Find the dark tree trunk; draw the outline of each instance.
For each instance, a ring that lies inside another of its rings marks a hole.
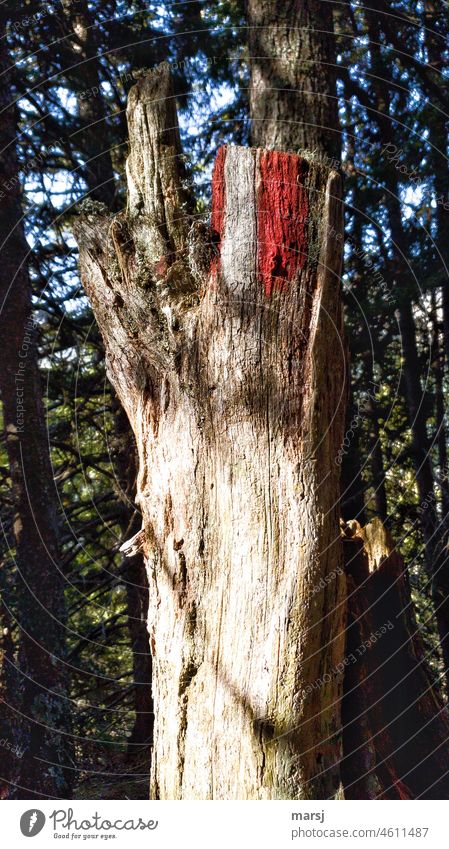
[[[368,384],[368,391],[366,399],[364,403],[364,410],[369,422],[369,455],[372,474],[372,483],[374,491],[374,500],[375,510],[377,515],[384,524],[387,520],[388,516],[388,511],[387,498],[385,484],[385,472],[381,440],[381,433],[379,423],[379,417],[373,368],[373,362],[370,355],[367,363],[365,373]],[[360,521],[359,517],[353,516]]]
[[[2,14],[0,22],[0,66],[2,72],[0,142],[0,178],[2,213],[0,221],[0,276],[2,337],[4,341],[0,378],[4,423],[12,489],[20,639],[20,710],[16,715],[17,743],[24,757],[14,759],[10,798],[69,797],[73,777],[70,734],[70,704],[67,697],[66,674],[63,662],[65,653],[65,627],[64,580],[59,559],[56,496],[51,467],[36,347],[36,328],[32,316],[31,287],[27,267],[28,246],[24,237],[16,146],[16,120],[13,95],[9,90],[11,60],[6,47],[6,22]]]
[[[148,610],[149,606],[148,589],[148,581],[142,553],[140,552],[130,559],[124,578],[126,582],[128,617],[128,625],[133,655],[133,674],[135,693],[135,720],[133,729],[129,739],[129,754],[133,756],[140,753],[142,749],[150,748],[153,741],[153,732],[154,720],[152,690],[151,682],[152,678],[152,664],[147,627]],[[136,533],[140,530],[141,522],[139,517],[130,529]]]
[[[443,360],[440,353],[438,342],[438,338],[436,338],[434,349],[434,358],[437,358],[434,371],[435,375],[435,392],[436,408],[435,413],[437,433],[439,476],[438,482],[439,486],[442,511],[442,517],[447,529],[447,525],[449,518],[449,494],[448,477],[449,471],[445,422],[445,400],[443,388]]]
[[[345,425],[346,445],[344,440],[338,458],[341,463],[341,493],[340,510],[342,518],[346,520],[355,518],[361,523],[365,523],[365,508],[364,483],[362,477],[362,469],[360,445],[360,432],[357,426],[349,439],[350,426],[356,415],[356,407],[351,395],[349,402]]]
[[[447,213],[449,202],[449,177],[447,163],[448,118],[444,111],[436,107],[432,111],[432,116],[429,122],[429,163],[433,179],[436,204],[435,214],[436,224],[435,246],[437,251],[436,268],[442,277],[443,322],[444,332],[444,348],[446,363],[446,368],[449,374],[449,248],[447,236]],[[445,45],[447,24],[443,9],[438,7],[434,0],[426,0],[424,5],[425,35],[425,44],[428,54],[429,69],[435,71],[436,82],[441,85],[440,74],[446,66]]]
[[[442,277],[443,339],[443,358],[438,357],[435,371],[436,381],[436,390],[439,464],[440,470],[440,486],[442,501],[442,520],[438,541],[433,588],[434,599],[438,614],[438,624],[446,675],[446,689],[449,694],[449,560],[448,553],[449,497],[445,410],[442,385],[444,371],[443,364],[445,359],[446,375],[449,374],[449,248],[447,234],[447,221],[449,202],[449,178],[447,164],[448,119],[446,113],[434,107],[429,125],[429,163],[433,177],[436,206],[435,214],[436,224],[435,246],[436,250],[436,272]],[[445,67],[446,61],[444,53],[446,30],[444,14],[432,0],[426,0],[424,11],[426,27],[425,35],[429,66],[436,72],[438,84],[440,82],[439,72]],[[435,348],[439,350],[438,330],[435,334]]]
[[[364,465],[362,457],[360,425],[354,429],[346,450],[345,438],[342,447],[343,455],[341,465],[341,515],[344,520],[357,519],[363,526],[366,522],[365,503],[365,484],[362,473]],[[349,398],[347,416],[345,428],[345,437],[350,433],[350,424],[358,412],[354,399],[354,379],[351,372],[357,369],[357,354],[352,358],[350,347],[351,343],[351,335],[349,335],[348,343],[349,347],[348,359],[349,365],[348,383],[349,387]],[[347,160],[349,168],[354,168],[354,159],[355,155],[354,142],[350,135],[347,141]],[[353,223],[352,242],[358,244],[361,239],[361,221],[357,215]],[[368,378],[365,382],[369,385]]]
[[[93,200],[105,203],[109,207],[113,207],[115,199],[115,184],[112,163],[106,110],[102,93],[95,39],[95,23],[89,10],[87,0],[62,0],[62,6],[66,19],[69,36],[64,43],[67,47],[70,76],[79,75],[77,97],[78,111],[81,127],[77,139],[83,152],[85,176],[90,196]]]
[[[154,798],[328,798],[339,790],[341,681],[330,673],[342,659],[344,644],[344,590],[338,522],[338,465],[333,461],[341,442],[345,408],[344,353],[341,337],[340,283],[342,224],[339,175],[323,166],[293,155],[230,147],[219,151],[213,179],[212,229],[188,219],[192,201],[186,193],[173,96],[165,69],[131,89],[128,110],[131,152],[127,166],[129,196],[127,213],[104,218],[92,212],[78,226],[83,280],[105,341],[108,371],[131,421],[139,452],[138,496],[144,528],[128,549],[144,551],[150,586],[149,625],[153,658],[155,726],[151,792]]]
[[[435,573],[434,589],[434,600],[437,608],[439,633],[444,665],[446,673],[446,690],[449,694],[449,570],[448,541],[449,519],[449,488],[448,479],[449,471],[448,462],[445,419],[446,415],[443,385],[444,369],[444,354],[441,348],[439,326],[434,293],[432,293],[432,309],[431,318],[433,326],[432,369],[435,381],[435,416],[437,432],[435,438],[438,450],[439,484],[441,508],[440,526],[438,530],[434,569]]]
[[[15,651],[13,637],[13,622],[9,607],[9,593],[5,592],[5,581],[2,574],[1,598],[0,603],[0,737],[3,741],[0,759],[1,763],[0,772],[0,799],[6,798],[10,790],[10,784],[14,770],[14,759],[22,753],[15,749],[15,741],[11,729],[14,723],[14,712],[17,708],[15,697],[18,687],[18,679],[15,658]],[[11,569],[11,562],[5,559],[0,562],[0,570]]]
[[[335,79],[335,38],[333,28],[332,5],[320,0],[285,0],[281,3],[270,0],[247,0],[249,36],[250,90],[251,141],[254,146],[298,152],[305,150],[319,158],[335,160],[334,167],[339,160],[341,147]]]
[[[154,719],[151,687],[152,665],[147,627],[148,608],[149,604],[148,591],[148,581],[142,552],[138,552],[128,559],[123,576],[126,588],[128,620],[128,627],[133,655],[133,674],[135,693],[135,719],[133,731],[129,739],[129,755],[140,754],[139,748],[149,748],[152,744]],[[140,531],[142,523],[140,512],[135,509],[134,503],[136,491],[137,461],[136,448],[126,414],[117,399],[113,409],[115,424],[115,454],[120,494],[123,504],[120,520],[121,531],[125,540],[133,537]]]
[[[435,292],[432,292],[431,311],[430,317],[432,326],[432,371],[435,383],[435,412],[436,432],[434,440],[438,448],[438,460],[439,472],[438,487],[439,487],[443,521],[446,523],[449,517],[449,472],[447,448],[447,435],[445,423],[445,417],[444,368],[445,360],[444,349],[441,343],[440,323],[438,319],[438,313]]]
[[[363,530],[355,521],[344,525],[345,563],[348,587],[348,636],[346,657],[348,661],[343,704],[345,758],[342,765],[342,774],[346,798],[449,799],[449,761],[447,750],[449,735],[449,722],[445,708],[433,688],[423,645],[414,616],[406,568],[389,535],[379,520],[375,520]]]

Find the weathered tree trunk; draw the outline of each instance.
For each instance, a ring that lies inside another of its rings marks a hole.
[[[69,797],[73,780],[70,714],[65,665],[65,622],[64,581],[59,558],[56,498],[49,453],[36,346],[36,328],[32,318],[32,296],[27,261],[29,250],[23,230],[20,189],[16,148],[16,119],[13,95],[9,89],[11,63],[6,44],[6,21],[3,12],[0,16],[0,65],[3,82],[0,90],[2,119],[0,126],[0,178],[2,213],[0,220],[0,281],[1,325],[3,343],[0,382],[4,426],[12,487],[15,558],[17,573],[17,604],[20,634],[19,664],[20,674],[19,710],[15,715],[11,710],[11,732],[16,725],[16,744],[24,753],[23,757],[14,759],[10,787],[10,798]]]
[[[449,799],[449,760],[448,756],[449,722],[446,709],[433,689],[422,640],[415,619],[406,570],[402,559],[381,522],[377,519],[363,529],[355,521],[344,525],[345,564],[348,586],[348,635],[346,656],[347,666],[343,707],[345,757],[342,767],[345,798]]]
[[[131,151],[127,166],[129,194],[127,213],[105,218],[93,211],[78,223],[82,276],[106,344],[108,372],[132,423],[139,451],[138,497],[145,527],[130,549],[144,548],[150,587],[149,625],[153,658],[155,726],[151,795],[155,798],[328,798],[339,790],[341,682],[331,671],[341,660],[344,647],[344,591],[338,521],[338,466],[334,459],[342,438],[345,398],[339,283],[342,221],[339,175],[298,156],[234,147],[220,149],[214,171],[211,229],[189,218],[193,205],[186,190],[173,96],[166,70],[161,70],[131,89],[128,111]]]

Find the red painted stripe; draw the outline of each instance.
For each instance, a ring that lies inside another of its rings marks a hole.
[[[307,255],[307,222],[309,210],[308,194],[304,186],[304,182],[308,169],[307,161],[291,154],[267,151],[261,151],[259,164],[260,172],[257,202],[258,270],[266,294],[269,298],[274,290],[282,290],[294,277],[297,271],[304,266]]]
[[[223,145],[218,151],[214,165],[212,180],[212,197],[211,220],[211,228],[213,232],[213,237],[217,247],[218,255],[212,262],[211,267],[211,272],[214,276],[218,271],[220,263],[220,246],[223,235],[225,208],[225,178],[224,174],[227,146]]]

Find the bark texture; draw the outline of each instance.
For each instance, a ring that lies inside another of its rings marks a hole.
[[[335,88],[335,39],[333,25],[332,4],[318,0],[285,0],[281,4],[270,0],[247,0],[249,61],[251,73],[249,90],[252,144],[266,148],[296,151],[306,150],[318,156],[338,160],[340,155],[340,133],[338,117],[338,106]]]
[[[432,686],[424,647],[414,614],[407,574],[402,558],[394,546],[388,532],[378,519],[362,529],[356,521],[344,525],[345,564],[348,584],[348,623],[346,656],[349,660],[345,677],[345,694],[343,702],[344,742],[345,757],[342,767],[345,798],[430,799],[449,799],[449,778],[447,749],[449,737],[449,721],[445,707]]]
[[[168,74],[163,68],[131,89],[128,110],[130,153],[127,168],[129,194],[127,212],[111,217],[92,209],[78,223],[82,276],[106,344],[108,372],[132,423],[139,452],[138,499],[145,527],[131,547],[144,549],[149,581],[149,627],[152,652],[155,720],[151,797],[182,799],[328,798],[339,790],[341,680],[332,674],[344,651],[344,581],[338,523],[338,464],[334,461],[341,442],[345,410],[344,357],[341,335],[340,283],[342,223],[340,176],[323,166],[294,155],[234,147],[221,148],[214,169],[211,226],[195,220],[185,180],[173,95]]]

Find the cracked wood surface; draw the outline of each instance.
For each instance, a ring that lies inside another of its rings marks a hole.
[[[129,99],[128,211],[113,217],[93,206],[78,223],[82,278],[106,344],[108,373],[128,414],[139,449],[138,497],[145,535],[144,548],[150,587],[149,633],[153,660],[155,719],[151,797],[163,799],[331,798],[339,790],[341,678],[332,674],[344,653],[345,592],[338,518],[338,465],[335,460],[342,437],[346,396],[340,294],[342,239],[341,185],[338,174],[305,157],[237,147],[221,148],[214,171],[211,225],[197,226],[182,159],[171,84],[164,68],[134,86]]]

